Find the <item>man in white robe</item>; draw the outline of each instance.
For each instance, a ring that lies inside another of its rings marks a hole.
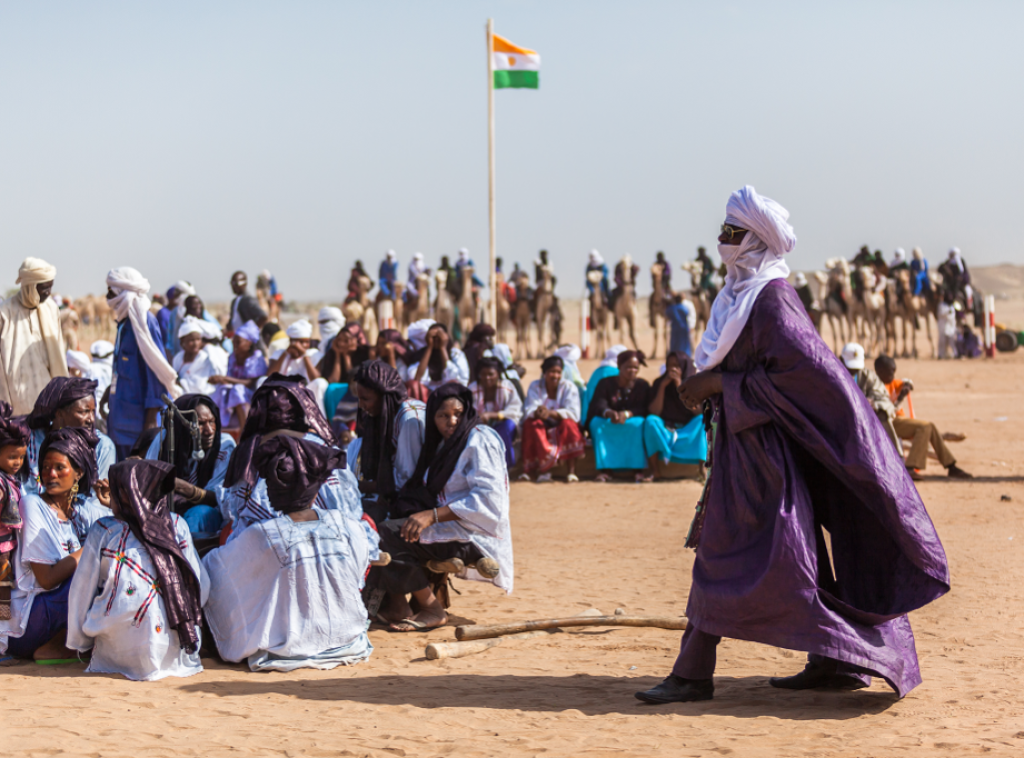
[[[20,292],[0,305],[0,400],[11,404],[14,415],[24,415],[31,412],[39,395],[53,377],[68,376],[65,344],[62,334],[58,307],[50,297],[57,269],[43,260],[29,257],[21,265],[16,283],[21,286]]]

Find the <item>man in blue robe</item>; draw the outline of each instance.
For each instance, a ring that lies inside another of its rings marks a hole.
[[[389,249],[386,254],[385,260],[381,262],[379,269],[379,279],[378,283],[381,295],[390,299],[394,299],[395,295],[394,285],[397,280],[398,272],[398,263],[395,251]]]

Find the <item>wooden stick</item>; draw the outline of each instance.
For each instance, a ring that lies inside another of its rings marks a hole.
[[[481,640],[446,643],[441,642],[427,644],[425,654],[427,659],[434,660],[453,658],[458,658],[478,653],[500,645],[507,640],[519,640],[550,636],[552,632],[544,630],[540,630]]]
[[[456,627],[456,638],[461,641],[478,640],[525,632],[563,627],[608,626],[648,627],[677,630],[685,629],[687,621],[686,617],[656,617],[613,615],[596,617],[577,617],[546,619],[490,625],[472,625]]]

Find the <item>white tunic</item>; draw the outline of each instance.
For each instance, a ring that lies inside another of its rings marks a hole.
[[[16,583],[11,593],[11,620],[0,621],[0,652],[6,652],[9,638],[17,638],[23,635],[36,596],[45,591],[36,579],[30,564],[53,565],[80,549],[92,525],[101,518],[111,516],[111,511],[96,500],[79,497],[72,519],[67,521],[61,520],[54,509],[37,495],[25,493],[21,502],[23,523],[15,554],[15,571]]]
[[[560,380],[556,393],[556,397],[552,400],[548,395],[544,379],[542,378],[532,382],[528,389],[524,411],[524,415],[529,419],[542,406],[551,411],[557,412],[560,417],[580,422],[581,404],[578,389],[574,383],[564,379]]]
[[[464,385],[469,383],[469,372],[468,363],[465,356],[459,348],[449,348],[449,359],[440,380],[435,381],[430,378],[429,370],[425,372],[420,382],[426,387],[432,391],[443,384],[454,381]],[[409,365],[407,369],[407,380],[414,380],[420,363],[416,362]]]
[[[99,520],[90,530],[69,593],[67,644],[70,648],[84,652],[92,649],[92,656],[87,672],[120,674],[131,680],[150,681],[172,676],[186,677],[203,671],[198,651],[190,655],[181,648],[177,632],[169,627],[164,600],[156,588],[157,573],[148,549],[135,537],[127,523],[112,516]],[[177,539],[181,549],[200,582],[200,602],[205,603],[209,590],[209,582],[193,544],[187,525],[178,515],[172,515]]]
[[[0,401],[8,402],[12,407],[14,416],[30,414],[39,395],[53,377],[68,376],[63,335],[60,325],[59,310],[53,299],[49,298],[33,310],[23,307],[19,294],[0,304]]]
[[[211,376],[223,375],[209,353],[204,350],[200,350],[191,362],[185,364],[183,351],[179,351],[174,357],[172,365],[178,376],[178,381],[185,393],[193,393],[211,396],[215,390],[215,386],[209,382]]]
[[[268,364],[274,362],[283,355],[284,359],[278,371],[281,374],[285,376],[294,375],[302,376],[308,382],[312,380],[309,376],[304,359],[293,359],[286,349],[280,349],[272,353]],[[306,355],[314,367],[318,365],[323,356],[321,352],[315,349],[311,348],[306,351]]]
[[[302,667],[329,669],[341,664],[353,664],[368,659],[373,648],[367,636],[368,620],[360,592],[372,552],[377,552],[377,532],[367,532],[357,520],[342,512],[315,508],[319,521],[295,522],[283,515],[250,526],[235,540],[207,554],[202,560],[212,582],[205,613],[222,658],[237,662],[247,659],[251,670],[291,670]]]
[[[425,437],[425,404],[416,400],[406,400],[400,406],[398,414],[394,421],[393,441],[395,445],[395,454],[392,461],[396,491],[402,488],[414,472]],[[348,466],[358,481],[364,464],[360,459],[362,439],[358,438],[351,442],[347,450]],[[375,461],[368,464],[375,467]]]
[[[469,388],[473,394],[475,407],[478,414],[489,412],[502,412],[506,419],[510,419],[518,426],[523,414],[523,404],[513,384],[508,379],[502,379],[496,389],[495,399],[491,401],[486,401],[484,390],[476,382],[470,383]]]
[[[438,499],[438,506],[446,505],[459,517],[459,521],[448,521],[430,525],[422,533],[420,539],[424,544],[455,541],[475,543],[486,556],[495,559],[500,567],[500,572],[494,580],[484,578],[472,569],[466,569],[460,578],[492,582],[509,593],[513,591],[514,577],[512,538],[509,516],[509,487],[505,456],[505,446],[498,433],[486,425],[479,425],[470,434],[465,448],[459,458],[453,473]]]

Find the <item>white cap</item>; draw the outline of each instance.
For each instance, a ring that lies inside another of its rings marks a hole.
[[[798,272],[795,276],[795,285],[799,287],[805,286],[808,282],[806,276],[803,272]]]
[[[864,368],[865,364],[865,351],[863,346],[857,343],[846,343],[841,354],[841,359],[847,368],[853,370],[860,370]]]

